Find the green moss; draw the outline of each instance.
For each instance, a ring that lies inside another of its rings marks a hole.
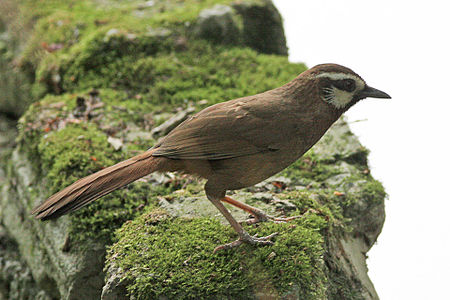
[[[371,180],[363,187],[361,195],[362,198],[367,199],[372,203],[375,204],[382,204],[387,195],[380,181],[371,178]]]
[[[43,171],[46,175],[49,188],[49,195],[58,191],[76,180],[117,162],[122,158],[107,142],[106,135],[91,124],[79,125],[75,124],[42,137],[38,149],[42,164]],[[72,219],[71,226],[72,240],[76,242],[83,242],[90,239],[108,242],[114,229],[120,228],[121,224],[139,214],[144,205],[154,205],[156,195],[167,193],[171,189],[163,186],[151,186],[147,183],[139,182],[111,194],[75,213]]]
[[[377,205],[382,204],[387,195],[380,181],[374,179],[371,175],[367,174],[361,175],[354,174],[346,178],[343,184],[344,188],[346,192],[346,198],[345,205],[350,206],[362,200],[368,205],[374,206]]]
[[[106,136],[92,125],[70,125],[59,131],[54,132],[41,138],[38,148],[44,174],[49,187],[49,196],[72,183],[78,179],[115,163],[117,159],[117,155],[107,141]],[[105,199],[99,203],[97,203],[95,208],[104,210],[104,214],[93,214],[94,206],[87,210],[82,210],[73,220],[72,232],[84,235],[87,234],[100,239],[105,238],[105,225],[116,223],[110,221],[115,221],[110,208],[123,204],[116,196],[109,199]],[[73,240],[84,239],[85,237],[75,235]],[[128,210],[127,205],[124,205],[124,210]],[[104,223],[100,227],[98,223]]]
[[[246,95],[258,93],[284,84],[306,69],[303,64],[293,64],[288,62],[287,58],[273,55],[259,55],[254,50],[211,45],[204,41],[190,42],[188,51],[180,52],[169,51],[170,46],[165,47],[163,43],[170,44],[169,39],[164,39],[164,43],[157,39],[150,37],[128,38],[125,33],[105,41],[105,33],[103,32],[86,41],[86,47],[79,47],[67,56],[62,56],[60,61],[54,62],[50,58],[44,61],[37,73],[38,81],[46,86],[46,91],[55,93],[85,89],[90,87],[101,88],[111,87],[128,91],[132,94],[140,94],[153,103],[183,104],[186,100],[193,101],[208,99],[210,104]],[[56,84],[52,81],[56,73],[60,79]]]
[[[54,193],[81,177],[86,176],[88,172],[95,172],[114,163],[114,156],[118,157],[114,152],[113,148],[108,144],[106,136],[92,125],[78,125],[74,124],[45,136],[41,140],[38,147],[38,151],[41,158],[42,167],[49,183],[50,193]]]
[[[297,206],[298,210],[303,214],[316,214],[324,217],[330,226],[326,229],[330,229],[334,226],[342,227],[346,220],[343,216],[343,209],[339,202],[342,200],[335,196],[332,189],[321,188],[323,189],[317,189],[297,190],[286,192],[280,195],[280,199],[288,200],[293,204]],[[294,215],[299,213],[290,213]]]
[[[332,229],[348,232],[353,230],[357,227],[363,225],[369,220],[368,216],[372,208],[381,206],[386,196],[383,186],[368,173],[367,158],[368,151],[362,147],[357,149],[348,156],[335,156],[332,160],[328,155],[322,156],[313,149],[307,152],[302,158],[280,173],[282,175],[290,178],[295,185],[304,186],[303,190],[285,192],[280,198],[288,200],[297,206],[300,211],[305,212],[311,211],[325,216],[330,223]],[[334,180],[335,176],[339,178]],[[327,142],[323,143],[328,146]]]
[[[84,249],[86,241],[95,241],[110,244],[115,230],[121,227],[123,223],[134,218],[142,213],[142,209],[146,206],[154,207],[157,202],[157,196],[168,193],[174,188],[170,187],[161,186],[152,186],[145,182],[136,182],[101,199],[94,202],[85,208],[73,214],[70,230],[78,247]]]
[[[303,157],[281,172],[280,175],[282,175],[293,179],[298,183],[302,183],[302,185],[305,185],[317,183],[321,183],[325,180],[335,175],[342,173],[342,171],[336,163],[335,161],[331,162],[321,159],[323,158],[315,153],[314,149],[312,149],[305,153]]]
[[[132,143],[125,151],[115,151],[107,140],[107,135],[101,129],[108,131],[118,125],[117,121],[142,123],[145,112],[128,110],[129,100],[125,93],[109,90],[99,90],[97,100],[102,102],[100,117],[87,123],[84,119],[73,119],[73,114],[76,110],[76,104],[77,98],[90,98],[89,93],[66,94],[59,96],[47,96],[39,102],[33,104],[20,121],[18,142],[22,145],[22,149],[37,163],[36,171],[42,175],[47,187],[47,197],[72,183],[76,180],[131,156],[134,150],[144,150],[150,148],[152,140],[141,144]],[[172,190],[172,186],[167,187],[151,186],[142,182],[133,184],[123,189],[105,197],[76,213],[72,219],[71,231],[74,242],[83,242],[89,239],[102,240],[108,243],[112,234],[122,223],[140,213],[142,206],[153,203],[156,195],[164,194]],[[65,128],[59,130],[60,125]]]
[[[144,7],[137,1],[106,1],[102,3],[95,1],[78,1],[70,0],[56,1],[52,0],[42,1],[25,0],[20,4],[27,20],[38,20],[32,37],[23,57],[23,61],[37,67],[44,56],[59,55],[69,52],[74,45],[88,37],[109,29],[114,28],[120,31],[130,31],[142,35],[148,32],[150,27],[157,27],[184,28],[185,24],[194,21],[202,9],[218,4],[227,4],[233,2],[229,0],[204,0],[180,2],[175,0],[165,1],[156,1],[152,6]]]
[[[246,299],[261,291],[272,294],[276,297],[290,293],[298,293],[301,299],[317,299],[323,297],[325,290],[325,277],[322,270],[323,240],[319,230],[327,226],[326,218],[316,215],[309,215],[293,223],[287,224],[264,223],[259,226],[247,228],[251,234],[267,235],[276,231],[280,233],[273,246],[263,247],[256,247],[245,245],[236,250],[223,251],[213,254],[212,250],[219,244],[230,242],[236,238],[230,227],[212,219],[204,218],[187,219],[183,218],[172,218],[160,210],[149,210],[144,214],[131,222],[125,224],[117,233],[118,240],[109,251],[108,264],[114,264],[124,270],[129,292],[139,299],[147,299],[165,296],[171,299],[198,299],[227,297],[233,299]]]
[[[18,123],[18,127],[19,131],[17,140],[22,150],[27,153],[29,158],[35,163],[35,171],[40,173],[40,158],[38,148],[41,137],[50,129],[49,124],[50,124],[59,118],[63,118],[67,115],[65,107],[65,103],[72,97],[69,95],[65,95],[61,97],[48,96],[39,102],[36,102],[29,106],[28,110],[26,112],[20,119]],[[61,101],[63,107],[57,107],[52,105]]]
[[[33,87],[34,97],[39,98],[48,93],[60,94],[64,92],[78,91],[93,87],[123,89],[131,93],[148,93],[152,102],[181,103],[187,99],[192,100],[210,99],[214,103],[248,94],[253,94],[272,88],[288,81],[305,69],[305,65],[289,64],[286,57],[259,56],[254,52],[245,49],[211,45],[205,41],[200,41],[190,38],[189,30],[186,24],[195,20],[200,10],[218,3],[227,4],[233,2],[228,0],[168,1],[156,1],[153,6],[141,9],[135,2],[116,3],[112,2],[108,5],[98,5],[88,1],[66,1],[57,4],[52,1],[45,1],[38,9],[32,1],[24,1],[27,12],[35,8],[38,20],[32,37],[22,57],[22,65],[31,65],[36,71],[36,81]],[[181,47],[177,44],[181,37],[187,37],[185,45]],[[136,10],[142,12],[142,17],[136,17]],[[254,82],[260,83],[256,89]]]
[[[189,51],[179,53],[176,58],[185,66],[177,77],[174,76],[156,83],[155,87],[163,101],[170,96],[172,102],[179,103],[185,99],[199,100],[208,99],[210,104],[257,93],[283,85],[307,68],[302,64],[295,64],[289,63],[286,57],[271,55],[262,55],[250,49],[234,48],[210,45],[205,42],[199,42],[191,46]]]
[[[381,183],[373,178],[372,176],[368,175],[362,183],[361,178],[349,177],[346,181],[349,188],[345,194],[344,199],[341,199],[341,205],[343,208],[345,217],[347,217],[351,224],[360,224],[356,226],[358,227],[364,226],[359,230],[366,231],[373,230],[370,223],[374,219],[368,217],[375,208],[383,207],[384,200],[387,195]]]
[[[134,97],[129,95],[124,91],[109,89],[101,89],[99,90],[86,90],[74,93],[68,93],[61,95],[49,95],[31,105],[27,112],[22,117],[19,123],[19,135],[18,140],[24,147],[32,152],[37,150],[37,144],[42,135],[59,129],[67,124],[82,122],[87,122],[93,123],[102,130],[113,135],[116,131],[123,130],[127,125],[132,124],[137,126],[144,127],[144,123],[149,122],[149,114],[162,110],[162,106],[152,103],[141,97]],[[81,111],[75,120],[73,114],[77,112],[77,101],[81,99],[84,102],[89,102],[90,105],[96,104],[98,108],[93,110],[86,118]],[[146,150],[150,147],[153,141],[149,140],[147,146]],[[97,96],[92,96],[91,91],[97,94]]]

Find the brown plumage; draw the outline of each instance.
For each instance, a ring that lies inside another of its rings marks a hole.
[[[162,141],[146,152],[79,180],[51,197],[32,211],[38,219],[51,219],[76,210],[101,197],[154,171],[180,171],[201,176],[207,179],[205,189],[207,197],[222,213],[239,235],[239,240],[215,249],[234,247],[244,242],[255,244],[270,244],[271,236],[259,238],[249,236],[235,220],[220,201],[224,201],[247,211],[255,216],[255,221],[274,220],[290,220],[270,216],[255,208],[239,202],[225,196],[226,190],[238,189],[253,185],[279,172],[295,161],[317,142],[334,122],[350,107],[365,97],[390,98],[387,94],[378,90],[368,87],[362,78],[348,68],[333,64],[323,64],[306,71],[290,82],[281,87],[259,94],[217,104],[207,108],[186,120],[167,135]]]

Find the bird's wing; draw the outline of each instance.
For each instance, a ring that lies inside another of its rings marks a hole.
[[[165,137],[155,148],[154,156],[163,156],[176,159],[199,159],[214,160],[225,159],[265,152],[278,150],[287,138],[278,124],[277,120],[279,120],[283,111],[282,107],[276,96],[270,93],[265,93],[259,95],[230,101],[214,105],[202,111],[183,122]]]

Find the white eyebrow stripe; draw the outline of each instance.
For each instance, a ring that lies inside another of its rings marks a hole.
[[[361,79],[354,75],[350,74],[335,72],[331,73],[329,72],[325,72],[327,73],[322,73],[316,76],[316,78],[321,78],[325,77],[331,79],[331,80],[335,80],[352,79],[356,81],[356,82],[361,81]]]
[[[328,78],[331,80],[337,80],[352,79],[355,81],[356,85],[358,91],[363,89],[365,85],[365,83],[362,79],[357,76],[350,74],[338,72],[325,72],[327,73],[322,73],[316,76],[315,78]]]

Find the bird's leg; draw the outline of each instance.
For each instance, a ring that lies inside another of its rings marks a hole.
[[[216,207],[222,214],[227,220],[233,228],[239,235],[239,239],[233,242],[216,247],[213,252],[225,249],[230,249],[238,246],[245,242],[246,243],[257,245],[270,245],[274,243],[270,239],[279,233],[272,233],[271,235],[264,237],[260,237],[252,236],[246,232],[243,228],[234,218],[225,206],[221,203],[220,198],[217,198],[208,196],[208,198]]]
[[[254,218],[247,220],[246,221],[247,224],[254,224],[259,222],[272,221],[276,223],[281,222],[287,222],[297,218],[301,217],[301,215],[284,218],[280,217],[275,217],[267,214],[263,211],[262,210],[246,204],[242,202],[233,199],[227,196],[226,196],[221,199],[221,201],[222,201],[230,204],[245,211],[254,216]]]

